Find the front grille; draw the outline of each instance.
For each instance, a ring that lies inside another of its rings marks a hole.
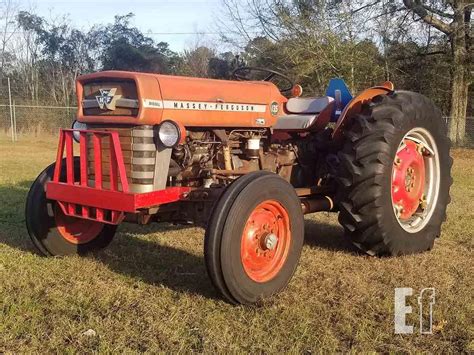
[[[86,116],[128,116],[136,117],[139,111],[138,94],[135,81],[128,79],[104,79],[85,83],[83,86],[83,99],[82,103],[83,109],[83,114]],[[112,109],[105,107],[101,108],[98,101],[99,97],[106,95],[105,96],[111,95],[109,99],[113,101]],[[109,94],[108,93],[111,89],[115,90]]]
[[[153,137],[153,130],[152,126],[139,126],[131,128],[97,128],[98,130],[118,132],[122,150],[127,178],[130,186],[130,191],[138,193],[149,192],[154,190],[156,155],[156,149]],[[110,182],[110,153],[108,137],[103,137],[101,142],[102,152],[103,186],[108,189]],[[94,160],[94,153],[91,135],[88,136],[87,142],[88,166],[88,174],[89,186],[94,186],[95,177]]]

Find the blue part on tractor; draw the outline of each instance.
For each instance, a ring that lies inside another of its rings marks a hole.
[[[335,103],[331,121],[337,121],[344,108],[346,107],[353,97],[351,93],[343,79],[338,78],[334,78],[330,80],[326,93],[326,95],[335,99]]]

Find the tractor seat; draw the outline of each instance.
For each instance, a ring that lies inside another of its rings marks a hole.
[[[299,98],[290,98],[286,104],[286,109],[289,113],[296,114],[316,114],[321,112],[328,104],[334,100],[332,97],[327,96],[325,97],[321,97]]]
[[[318,98],[290,98],[286,104],[286,110],[289,114],[279,117],[273,128],[277,130],[286,130],[290,131],[295,130],[299,131],[304,130],[312,126],[318,118],[320,113],[334,100],[332,97],[322,97]]]

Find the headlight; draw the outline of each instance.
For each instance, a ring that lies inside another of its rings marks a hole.
[[[85,123],[79,122],[76,120],[74,120],[72,127],[72,129],[77,130],[85,130],[87,129],[87,125]],[[80,132],[74,131],[73,133],[73,137],[75,141],[79,143],[80,139]]]
[[[180,128],[177,124],[172,121],[166,120],[161,123],[158,127],[158,138],[160,143],[167,148],[171,148],[176,146],[180,142],[181,138],[181,132]]]

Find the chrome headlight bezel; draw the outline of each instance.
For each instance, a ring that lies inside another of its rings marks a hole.
[[[182,134],[181,129],[178,124],[173,121],[169,120],[165,120],[158,125],[157,130],[157,139],[159,143],[163,146],[167,148],[173,148],[177,146],[180,142],[182,138]]]
[[[71,128],[74,130],[87,130],[88,128],[86,123],[80,122],[76,120],[74,120]],[[80,141],[80,134],[78,131],[74,131],[73,134],[73,138],[78,144]]]

